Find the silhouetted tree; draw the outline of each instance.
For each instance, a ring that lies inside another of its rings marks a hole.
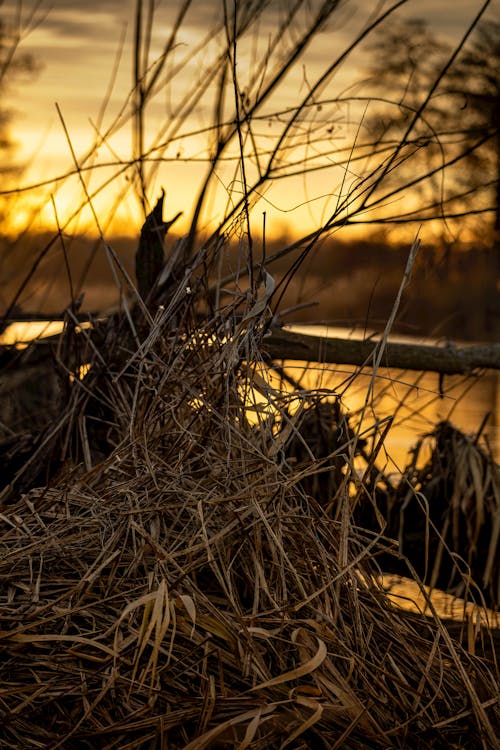
[[[4,17],[0,17],[0,174],[12,173],[16,168],[12,161],[12,154],[16,145],[11,135],[9,127],[13,116],[12,110],[8,108],[5,102],[6,95],[13,81],[18,81],[23,77],[32,76],[38,67],[32,55],[25,53],[20,53],[18,49],[23,32],[19,24],[13,25],[9,24]]]
[[[474,175],[484,174],[483,180],[489,180],[487,186],[493,189],[494,225],[495,239],[498,245],[500,238],[500,22],[490,21],[479,25],[476,36],[452,69],[448,84],[447,95],[462,101],[461,114],[462,121],[466,126],[463,130],[464,143],[472,148],[475,141],[484,140],[484,144],[472,150],[468,160],[471,166],[468,179],[474,183]]]
[[[464,214],[470,216],[485,213],[493,215],[491,244],[499,245],[500,229],[500,23],[492,20],[480,22],[433,90],[434,86],[452,53],[450,46],[432,33],[424,20],[418,19],[397,23],[393,19],[391,24],[378,31],[371,47],[370,82],[380,96],[380,102],[367,120],[370,136],[380,149],[399,142],[401,134],[422,105],[428,93],[432,93],[401,152],[401,160],[395,167],[390,178],[392,185],[406,186],[409,181],[408,167],[412,169],[410,179],[420,193],[420,201],[415,216],[440,216],[445,219]],[[480,235],[485,236],[483,221]]]

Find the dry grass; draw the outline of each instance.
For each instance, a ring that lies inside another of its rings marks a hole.
[[[331,162],[331,133],[322,131],[337,102],[309,127],[303,123],[330,95],[325,88],[347,57],[400,3],[378,15],[309,83],[285,117],[271,95],[290,82],[288,74],[339,5],[335,0],[321,3],[296,30],[295,17],[302,3],[295,3],[267,41],[262,59],[255,57],[248,82],[238,81],[243,33],[258,27],[266,2],[237,3],[206,39],[227,39],[205,62],[163,131],[147,145],[145,113],[155,94],[166,92],[177,69],[170,56],[189,3],[182,3],[160,58],[151,55],[154,6],[136,2],[132,159],[90,189],[86,171],[123,122],[121,114],[108,127],[97,127],[94,144],[84,158],[78,158],[61,110],[59,116],[84,197],[71,216],[60,223],[51,191],[58,232],[33,261],[6,313],[12,312],[56,241],[60,238],[72,298],[63,333],[51,351],[22,376],[29,396],[27,409],[2,392],[0,422],[8,411],[10,424],[0,436],[6,478],[0,497],[0,747],[14,750],[251,748],[257,750],[313,748],[361,750],[500,747],[500,704],[497,663],[478,658],[453,641],[428,600],[431,618],[401,612],[379,584],[377,558],[396,544],[356,524],[353,510],[363,502],[376,502],[376,469],[369,455],[365,484],[355,479],[354,457],[361,442],[347,424],[321,442],[327,455],[316,457],[299,427],[315,419],[300,407],[322,400],[319,393],[275,390],[262,365],[262,341],[271,317],[269,305],[274,283],[266,272],[259,290],[250,229],[250,211],[256,198],[276,179],[306,175]],[[174,247],[163,271],[162,227],[150,226],[149,251],[156,244],[160,260],[139,279],[140,299],[114,249],[107,243],[92,202],[109,182],[127,175],[127,188],[135,186],[145,211],[154,175],[169,147],[193,135],[187,121],[196,104],[213,94],[214,126],[209,128],[206,171],[194,194],[189,235]],[[379,164],[354,154],[354,143],[337,152],[343,188],[321,227],[266,260],[298,252],[276,288],[273,309],[318,238],[387,202],[384,178],[405,162],[413,128],[433,95],[431,88],[399,140]],[[106,322],[80,331],[77,318],[80,286],[73,286],[64,237],[87,204],[92,209],[100,241],[119,291],[121,312]],[[197,238],[211,190],[224,160],[235,169],[226,209],[212,238],[199,248]],[[236,270],[226,267],[225,232],[247,233],[246,256]],[[274,140],[262,139],[253,126],[273,118]],[[8,372],[32,363],[29,350],[7,364]],[[309,494],[325,486],[329,495],[326,508]],[[229,290],[214,282],[226,272],[235,282]],[[234,84],[234,103],[226,94],[227,82]],[[459,54],[473,24],[446,65]],[[311,153],[295,162],[295,148]],[[396,314],[403,281],[384,339]],[[247,273],[249,289],[239,286]]]
[[[12,495],[1,516],[0,705],[2,728],[0,747],[11,748],[263,748],[498,748],[500,710],[497,678],[493,664],[473,656],[452,640],[440,621],[400,612],[391,603],[376,579],[375,554],[384,540],[353,525],[349,492],[338,493],[335,521],[305,492],[302,480],[319,466],[294,465],[286,457],[287,441],[300,439],[287,409],[289,396],[273,389],[262,373],[259,353],[268,318],[265,294],[236,295],[234,304],[213,314],[205,293],[207,272],[217,248],[203,248],[182,280],[168,285],[153,323],[136,310],[134,324],[141,343],[138,347],[125,319],[111,320],[96,349],[91,335],[66,329],[59,362],[75,369],[74,342],[79,340],[80,357],[94,363],[84,380],[68,379],[64,413],[45,438],[60,459],[59,469],[48,485]],[[269,410],[283,418],[277,450]],[[266,409],[244,398],[251,386],[266,401]],[[197,323],[201,301],[208,313]]]
[[[432,587],[436,586],[458,596],[473,596],[481,603],[498,609],[500,605],[500,473],[491,451],[479,445],[479,435],[467,436],[447,422],[440,422],[431,434],[417,443],[410,466],[406,469],[404,482],[400,484],[393,510],[392,534],[400,540],[402,551],[413,560],[426,560],[419,566],[415,563],[419,573]],[[431,446],[428,461],[422,461],[421,456]],[[427,541],[426,556],[422,554],[422,539]]]

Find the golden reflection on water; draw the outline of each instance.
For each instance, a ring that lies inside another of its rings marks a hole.
[[[387,417],[392,418],[392,423],[377,461],[379,467],[389,472],[403,470],[408,462],[410,452],[420,437],[432,431],[439,421],[449,419],[459,429],[468,434],[475,434],[482,424],[485,416],[489,414],[483,433],[493,451],[496,460],[500,460],[500,373],[490,370],[478,376],[446,376],[441,383],[436,373],[393,370],[381,367],[373,379],[371,369],[362,370],[351,366],[291,361],[284,362],[284,371],[306,390],[319,388],[340,397],[354,427],[361,420],[363,436],[376,442]],[[64,327],[61,321],[14,322],[0,336],[0,344],[16,344],[23,347],[32,339],[58,334]],[[332,336],[362,338],[366,333],[321,326],[294,326],[292,330]],[[260,391],[248,397],[249,419],[258,422],[266,408],[266,399]],[[276,388],[290,388],[277,374],[261,371],[263,378]],[[399,337],[390,339],[418,343],[415,339]],[[425,451],[421,455],[421,460],[426,456]]]
[[[362,415],[362,430],[366,430],[388,417],[393,420],[380,455],[379,465],[384,464],[387,471],[400,471],[406,465],[410,451],[420,437],[430,432],[439,421],[448,419],[459,429],[468,434],[477,433],[486,415],[490,414],[483,433],[498,460],[500,456],[500,418],[499,373],[490,370],[479,377],[447,376],[443,383],[443,397],[439,391],[439,379],[436,373],[421,373],[380,368],[373,383],[373,398],[371,403],[365,403],[372,381],[371,371],[359,373],[355,367],[312,364],[306,367],[301,362],[285,362],[285,371],[306,388],[320,387],[340,396],[354,427]],[[372,433],[372,438],[376,440],[379,430]]]
[[[380,581],[390,600],[400,608],[409,611],[422,614],[431,615],[430,599],[432,607],[440,618],[458,621],[470,620],[475,623],[481,623],[490,627],[500,628],[500,614],[448,594],[438,589],[431,589],[427,586],[421,585],[410,579],[401,576],[391,575],[384,575],[380,577]]]
[[[0,336],[0,345],[15,345],[19,348],[23,348],[27,346],[29,342],[39,338],[43,338],[56,335],[62,332],[64,325],[63,321],[42,321],[32,322],[15,322],[9,325],[6,329]]]
[[[438,373],[379,368],[374,379],[370,368],[366,368],[361,372],[353,366],[286,361],[284,371],[298,381],[303,388],[323,388],[339,395],[355,426],[362,414],[362,431],[389,417],[392,422],[377,464],[388,471],[400,471],[407,465],[409,453],[420,437],[432,431],[438,422],[448,419],[465,434],[476,434],[481,427],[485,416],[489,415],[482,433],[491,447],[496,460],[500,460],[500,373],[490,369],[478,375],[460,376],[446,376],[440,381]],[[322,336],[364,338],[368,333],[324,326],[292,326],[294,331]],[[418,340],[411,337],[391,336],[391,341],[418,344],[439,344],[436,340]],[[372,438],[378,438],[375,431]]]

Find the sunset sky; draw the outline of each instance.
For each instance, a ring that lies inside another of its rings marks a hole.
[[[74,167],[70,149],[56,106],[57,101],[79,164],[98,132],[104,133],[120,113],[123,122],[88,164],[114,163],[112,167],[100,167],[87,174],[90,192],[112,177],[111,184],[99,192],[94,204],[100,218],[116,212],[115,230],[141,224],[140,204],[130,189],[131,173],[119,165],[130,161],[132,144],[129,95],[133,79],[133,48],[135,0],[54,0],[41,4],[35,15],[36,23],[22,41],[20,50],[31,54],[40,67],[35,77],[19,79],[7,90],[7,102],[15,114],[11,129],[18,146],[15,159],[28,165],[16,184],[22,187],[63,175]],[[310,232],[329,212],[351,176],[335,165],[335,149],[348,149],[357,137],[365,106],[341,103],[321,108],[313,117],[315,132],[330,125],[327,156],[323,145],[315,158],[321,169],[308,176],[273,181],[256,206],[256,217],[266,211],[269,231]],[[148,184],[148,200],[153,204],[163,186],[167,194],[167,218],[178,211],[185,212],[178,228],[185,231],[206,166],[207,134],[188,135],[211,125],[214,108],[213,87],[208,86],[205,96],[200,96],[178,131],[164,150],[153,153],[165,159]],[[279,131],[279,122],[266,122],[264,115],[295,104],[319,75],[350,44],[360,30],[394,3],[346,0],[332,16],[262,113],[260,144],[271,143]],[[223,0],[193,0],[181,27],[168,70],[185,60],[185,65],[158,94],[147,110],[145,145],[150,148],[163,127],[171,127],[181,99],[220,51],[224,35],[215,36],[200,53],[196,47],[221,19]],[[483,3],[476,0],[408,0],[393,17],[425,17],[434,33],[456,44]],[[19,195],[14,213],[20,226],[34,206],[44,206],[33,225],[55,227],[55,212],[62,224],[84,196],[76,177]],[[348,94],[366,93],[366,71],[370,59],[363,44],[349,56],[338,73],[322,88],[321,97],[330,100]],[[276,30],[290,3],[272,0],[262,17],[258,32],[239,48],[238,75],[244,80],[249,73],[252,44],[256,59],[262,56],[269,37]],[[238,192],[233,163],[219,169],[203,221],[221,211],[231,197],[231,185]],[[157,4],[149,63],[159,56],[181,2],[161,2]],[[18,3],[8,0],[0,8],[0,14],[8,21],[14,19]],[[26,22],[33,4],[22,3],[22,19]],[[499,0],[488,7],[485,17],[498,12]],[[88,211],[72,229],[92,220]],[[315,146],[313,141],[307,149],[308,159]]]

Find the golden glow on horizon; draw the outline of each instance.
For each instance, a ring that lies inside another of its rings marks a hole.
[[[121,9],[108,4],[101,9],[53,8],[42,22],[24,38],[21,48],[43,64],[35,80],[9,92],[15,115],[13,135],[20,146],[16,158],[27,165],[18,181],[24,187],[73,171],[72,147],[82,168],[93,165],[95,170],[81,172],[92,198],[92,205],[104,235],[137,233],[145,217],[130,180],[135,178],[130,164],[133,140],[130,117],[130,95],[133,39],[133,18],[125,35],[122,58],[102,119],[99,114],[107,93],[121,34],[116,22]],[[361,132],[366,103],[343,108],[338,103],[327,106],[311,106],[300,125],[285,140],[278,170],[284,173],[300,154],[316,171],[291,178],[273,180],[261,190],[252,214],[252,232],[260,235],[265,211],[267,235],[270,239],[280,236],[299,237],[316,230],[362,180],[366,165],[342,163]],[[162,187],[166,192],[165,219],[182,210],[183,214],[174,231],[187,232],[207,167],[208,154],[214,147],[215,135],[201,132],[214,120],[214,85],[211,81],[189,110],[186,127],[175,130],[166,150],[151,150],[150,157],[164,159],[148,182],[147,198],[153,207]],[[86,232],[97,236],[98,226],[77,177],[9,198],[3,231],[16,234],[28,226],[37,231],[57,231],[57,223],[70,233]],[[148,108],[145,129],[145,151],[155,145],[186,94],[220,53],[220,40],[215,34],[201,54],[193,52],[214,21],[216,7],[201,3],[197,6],[209,27],[200,23],[194,8],[190,23],[181,28],[180,41],[173,53],[171,66],[186,58],[186,67],[170,81]],[[335,54],[345,48],[370,17],[370,8],[335,14],[335,23],[321,32],[288,76],[269,112],[285,109],[307,94],[312,82]],[[241,174],[234,161],[222,161],[214,176],[199,226],[200,231],[214,229],[225,210],[241,198]],[[361,91],[367,53],[357,48],[331,80],[317,94],[327,99]],[[239,74],[244,87],[252,69],[252,45],[265,50],[268,33],[277,28],[277,16],[271,13],[257,37],[239,48]],[[153,32],[151,61],[159,54],[171,28],[174,8],[165,3],[158,11]],[[263,153],[270,149],[285,120],[256,118],[253,135]],[[92,158],[84,159],[97,134],[105,133],[117,116],[121,125],[104,140]],[[401,194],[386,210],[396,209],[403,215],[414,208],[416,197]],[[393,239],[411,241],[419,226],[409,223],[391,230]],[[348,237],[368,237],[381,233],[379,224],[348,228]],[[456,13],[446,26],[460,36],[467,25],[467,2],[462,7],[463,22]],[[433,3],[421,0],[418,11],[432,16]],[[248,174],[257,174],[255,159],[247,158]],[[421,233],[432,238],[436,229],[428,222]],[[236,138],[232,148],[232,158],[239,156]],[[54,102],[59,104],[64,122],[59,119]],[[368,212],[358,219],[371,219]],[[246,143],[250,157],[253,149]],[[91,11],[96,18],[89,22]]]

